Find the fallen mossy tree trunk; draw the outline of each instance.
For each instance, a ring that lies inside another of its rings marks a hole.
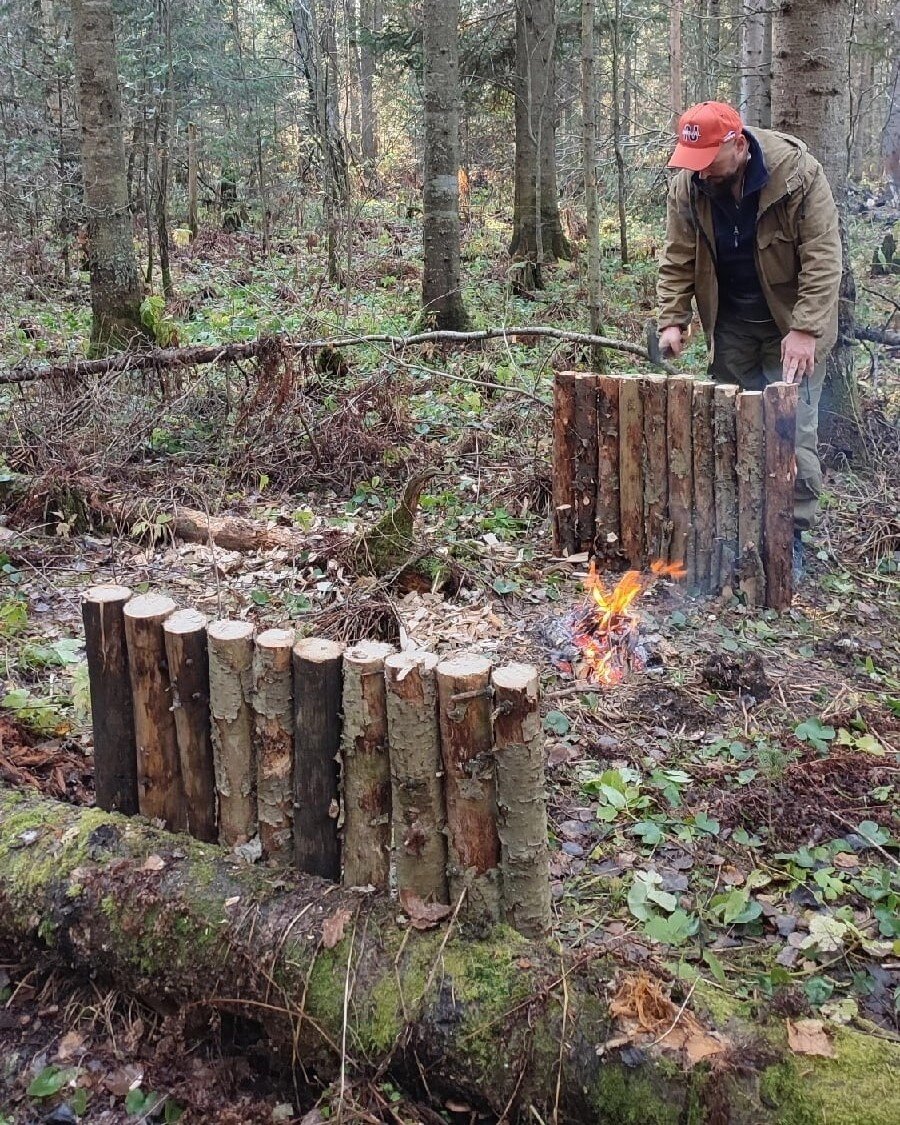
[[[500,927],[483,940],[461,934],[452,919],[439,931],[420,932],[397,925],[398,905],[382,896],[356,894],[314,878],[246,866],[215,846],[164,833],[142,820],[61,804],[0,787],[0,933],[50,949],[75,969],[101,976],[161,1009],[225,1009],[260,1023],[273,1042],[326,1082],[341,1071],[349,1078],[379,1075],[439,1097],[453,1094],[506,1120],[608,1123],[772,1122],[886,1125],[900,1120],[900,1045],[844,1028],[836,1032],[834,1060],[791,1055],[778,1027],[757,1027],[738,1016],[738,1006],[718,1000],[719,1032],[675,1004],[660,1034],[636,1038],[623,1017],[630,976],[607,952],[583,950],[573,956]]]

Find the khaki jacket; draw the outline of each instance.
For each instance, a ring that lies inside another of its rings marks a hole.
[[[784,336],[792,327],[817,336],[816,359],[821,361],[836,343],[839,287],[842,273],[842,252],[837,210],[821,165],[797,137],[754,127],[751,131],[761,148],[770,178],[760,194],[757,222],[755,256],[758,276],[772,316]],[[692,183],[692,172],[683,169],[672,178],[667,201],[667,228],[657,285],[659,328],[675,325],[687,328],[692,318],[691,301],[694,297],[711,352],[719,303],[711,201]]]

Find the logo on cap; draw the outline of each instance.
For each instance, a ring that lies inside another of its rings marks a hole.
[[[694,123],[684,125],[682,132],[683,141],[688,142],[695,143],[700,140],[701,132],[699,125]]]

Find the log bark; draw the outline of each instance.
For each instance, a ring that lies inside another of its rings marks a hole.
[[[251,705],[254,626],[249,621],[219,620],[211,623],[208,629],[211,726],[219,809],[219,842],[228,848],[248,842],[257,832],[256,771],[253,740],[253,717]]]
[[[575,379],[574,395],[575,401],[574,425],[575,433],[574,496],[576,527],[575,531],[579,551],[592,551],[595,532],[595,513],[597,498],[598,443],[598,380],[595,374],[579,373]]]
[[[341,732],[342,660],[344,645],[315,637],[297,641],[293,650],[294,696],[294,835],[296,864],[300,871],[337,882],[341,874],[341,859],[338,821],[340,810],[338,760]]]
[[[379,642],[363,642],[344,651],[342,710],[343,714],[342,749],[344,818],[343,859],[343,881],[346,886],[370,886],[386,891],[389,883],[391,832],[391,788],[384,667],[385,659],[395,650],[392,645]]]
[[[646,546],[644,536],[643,409],[639,377],[632,376],[623,378],[620,383],[619,408],[620,441],[619,478],[620,500],[620,522],[622,551],[630,566],[640,570],[646,565]]]
[[[385,662],[386,701],[390,742],[390,762],[395,866],[399,893],[411,892],[426,902],[448,903],[446,818],[437,703],[437,686],[435,674],[438,658],[432,653],[406,651],[388,656]]]
[[[575,502],[575,468],[577,448],[575,385],[576,372],[557,372],[554,383],[552,489],[554,520],[553,532],[555,552],[559,555],[576,554],[580,548],[577,526],[577,510]]]
[[[198,840],[213,842],[218,839],[215,776],[211,735],[209,701],[209,664],[206,629],[208,622],[206,615],[193,609],[184,609],[172,613],[163,624],[164,637],[172,694],[172,704],[178,744],[180,769],[186,804],[187,831]]]
[[[793,594],[792,564],[794,483],[796,473],[795,452],[797,385],[778,382],[766,386],[764,393],[766,495],[763,544],[767,588],[766,605],[781,611],[790,607]]]
[[[462,655],[440,662],[436,669],[439,700],[439,718],[444,769],[448,838],[448,871],[451,900],[456,903],[465,894],[463,914],[471,922],[496,922],[500,916],[500,844],[497,829],[497,809],[492,736],[490,679],[491,665],[485,657]]]
[[[178,745],[163,632],[163,622],[177,608],[174,600],[161,595],[145,594],[133,598],[123,607],[136,741],[139,808],[142,816],[161,819],[172,831],[184,831],[187,826],[186,807],[181,777]]]
[[[293,831],[293,787],[294,721],[292,651],[295,639],[294,629],[267,629],[257,636],[253,657],[252,703],[257,770],[257,812],[260,840],[264,855],[286,864],[293,863],[294,852]]]
[[[737,455],[736,464],[738,495],[738,515],[739,587],[748,605],[755,606],[765,602],[765,577],[762,565],[762,534],[764,513],[765,441],[762,392],[742,392],[737,398]]]
[[[527,936],[538,937],[550,929],[551,909],[545,774],[538,671],[533,665],[511,664],[494,670],[492,677],[495,711],[494,731],[504,916],[513,927]]]
[[[694,584],[693,485],[693,464],[692,409],[694,381],[688,376],[669,379],[667,407],[668,477],[668,518],[671,526],[668,557],[669,563],[683,566],[688,587]]]
[[[876,1098],[885,1123],[900,1119],[900,1047],[879,1035],[841,1028],[835,1037],[836,1060],[791,1055],[781,1020],[748,1022],[730,1008],[727,1032],[717,1033],[704,1003],[710,988],[701,978],[683,1007],[711,1032],[740,1045],[740,1065],[690,1069],[670,1035],[625,1042],[630,1058],[609,1042],[619,1031],[607,1001],[627,970],[601,948],[571,952],[500,929],[478,941],[467,940],[453,924],[425,934],[396,926],[396,904],[381,895],[361,896],[312,878],[279,871],[274,878],[212,846],[162,832],[139,820],[0,789],[0,932],[92,978],[103,977],[123,993],[147,1001],[158,1011],[226,1011],[266,1034],[271,1047],[326,1082],[340,1074],[377,1073],[414,1093],[424,1085],[439,1102],[451,1096],[494,1118],[539,1119],[565,1125],[615,1121],[666,1122],[700,1120],[765,1125],[790,1119],[868,1121]],[[342,938],[323,942],[323,924],[341,911],[347,912]],[[833,1113],[823,1101],[832,1087],[840,1093]]]
[[[733,585],[738,548],[737,490],[736,463],[736,412],[737,388],[726,384],[720,384],[715,387],[714,398],[715,481],[716,549],[713,579],[715,587],[722,589]]]
[[[138,812],[137,754],[127,654],[123,608],[133,594],[129,588],[115,585],[91,587],[85,596],[82,606],[91,700],[95,791],[96,804],[102,809],[131,815]]]
[[[648,561],[667,559],[670,534],[668,524],[668,487],[667,422],[667,381],[664,375],[644,376],[641,381],[641,392],[643,411],[644,451],[644,538]]]
[[[609,562],[620,554],[619,444],[619,390],[621,381],[617,376],[601,375],[598,380],[597,417],[598,439],[598,467],[597,504],[595,516],[595,552],[600,562]]]
[[[713,553],[715,534],[715,446],[713,424],[713,408],[715,384],[709,381],[695,382],[693,398],[693,467],[696,585],[702,591],[710,591],[713,575]]]

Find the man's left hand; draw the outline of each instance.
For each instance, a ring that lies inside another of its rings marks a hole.
[[[793,328],[782,340],[781,351],[783,378],[786,383],[800,382],[804,376],[812,376],[815,365],[816,336]]]

